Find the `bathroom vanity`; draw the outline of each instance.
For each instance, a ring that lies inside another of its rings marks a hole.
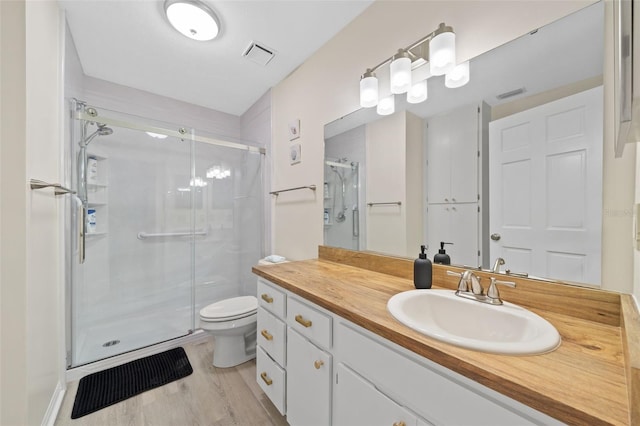
[[[503,298],[524,305],[521,300],[529,300],[527,307],[552,323],[562,335],[562,346],[549,354],[517,357],[471,351],[431,339],[399,323],[387,312],[386,303],[392,295],[414,288],[407,276],[412,266],[409,260],[321,247],[318,259],[254,267],[252,271],[258,275],[258,296],[259,300],[257,374],[258,383],[291,425],[310,424],[354,425],[361,424],[418,425],[441,424],[630,424],[633,407],[628,355],[624,327],[620,323],[620,295],[601,291],[519,280],[517,289],[503,292]],[[454,267],[434,265],[434,286],[454,289],[457,282],[455,277],[447,277],[446,270],[460,270]],[[562,309],[563,301],[582,297],[579,303]]]

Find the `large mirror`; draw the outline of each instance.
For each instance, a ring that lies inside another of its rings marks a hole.
[[[428,100],[419,104],[408,104],[401,95],[395,95],[396,113],[386,116],[377,115],[375,108],[360,109],[325,126],[324,245],[416,258],[421,244],[427,244],[429,259],[439,252],[441,242],[454,244],[443,246],[453,264],[599,286],[601,270],[604,20],[604,5],[601,1],[470,60],[470,83],[458,89],[445,88],[444,76],[428,78]]]

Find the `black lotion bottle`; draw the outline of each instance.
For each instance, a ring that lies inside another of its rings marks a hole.
[[[433,263],[439,264],[450,265],[451,261],[450,257],[446,252],[444,248],[445,243],[446,244],[450,244],[452,245],[453,243],[444,242],[440,242],[440,248],[438,252],[434,257]]]
[[[432,265],[431,261],[427,257],[426,252],[426,246],[422,244],[421,248],[421,252],[418,257],[414,262],[414,284],[417,289],[430,289],[432,285]]]

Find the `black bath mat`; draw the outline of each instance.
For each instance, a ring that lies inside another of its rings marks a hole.
[[[146,391],[166,384],[176,380],[190,375],[193,371],[183,347],[179,347],[157,354],[153,355],[86,376],[80,380],[71,416],[73,420],[119,402]]]

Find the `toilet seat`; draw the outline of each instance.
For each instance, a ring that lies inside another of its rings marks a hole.
[[[256,314],[258,305],[257,297],[251,296],[241,296],[223,300],[209,305],[200,310],[200,320],[207,322],[224,322],[231,321],[247,317]]]

